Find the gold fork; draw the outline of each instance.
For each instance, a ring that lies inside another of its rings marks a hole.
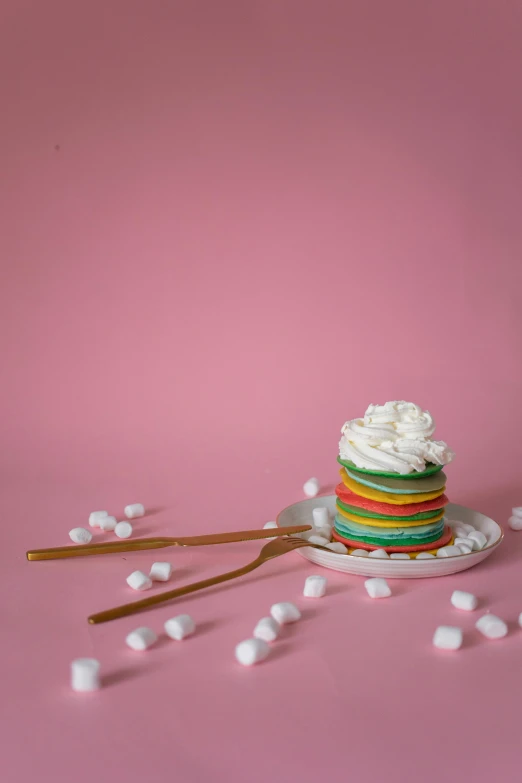
[[[311,544],[306,540],[298,538],[288,538],[277,538],[264,545],[257,558],[241,568],[215,576],[210,578],[126,604],[91,615],[88,619],[89,624],[97,624],[133,614],[165,602],[221,583],[244,575],[254,570],[264,563],[270,560],[302,547],[308,546],[329,551],[326,547]]]
[[[298,525],[284,528],[274,528],[205,535],[178,537],[165,537],[141,538],[129,540],[77,545],[75,546],[58,547],[27,551],[26,556],[29,561],[59,559],[91,555],[138,551],[175,546],[198,546],[240,542],[299,533],[311,530],[311,525]]]

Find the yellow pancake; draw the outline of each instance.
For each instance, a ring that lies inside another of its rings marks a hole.
[[[341,468],[340,473],[343,483],[353,492],[358,495],[367,499],[394,505],[402,505],[414,503],[418,503],[434,499],[444,494],[445,488],[435,491],[426,493],[404,494],[396,494],[388,493],[373,489],[357,482],[348,476],[344,468]]]
[[[397,517],[395,521],[378,519],[356,515],[349,513],[337,506],[336,509],[337,513],[351,521],[359,524],[383,528],[412,527],[431,524],[440,521],[444,516],[444,510],[432,518],[410,521],[402,521],[401,517]]]

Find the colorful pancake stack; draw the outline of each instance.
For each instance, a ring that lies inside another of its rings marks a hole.
[[[336,487],[337,507],[333,538],[352,549],[383,549],[389,553],[407,553],[412,557],[423,550],[432,553],[451,542],[452,534],[444,519],[444,508],[448,502],[445,492],[446,476],[442,469],[454,456],[445,443],[430,439],[435,427],[430,414],[412,403],[400,402],[388,402],[383,406],[369,406],[364,418],[347,422],[342,429],[343,436],[340,443],[341,483]]]

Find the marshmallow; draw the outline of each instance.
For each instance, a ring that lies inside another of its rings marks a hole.
[[[312,510],[314,526],[319,527],[329,527],[330,525],[329,515],[327,507],[317,507]]]
[[[522,628],[522,612],[519,616],[518,621],[519,626],[521,626]]]
[[[180,615],[166,621],[164,627],[166,634],[173,639],[179,641],[194,633],[196,627],[192,618],[188,615]]]
[[[136,504],[132,504],[128,505],[124,508],[124,512],[125,516],[129,519],[140,517],[144,515],[145,511],[144,506],[138,503]]]
[[[469,546],[464,544],[459,544],[457,545],[459,549],[461,554],[471,554],[472,552],[472,547]]]
[[[309,536],[308,541],[312,544],[314,544],[324,546],[329,545],[330,543],[329,539],[326,538],[322,536],[314,534],[314,535]]]
[[[72,661],[71,666],[71,686],[74,691],[81,692],[93,691],[100,688],[99,674],[100,664],[98,660],[91,658],[81,658]]]
[[[280,624],[286,624],[298,621],[301,617],[301,613],[295,604],[288,602],[283,602],[272,605],[270,612],[271,616]]]
[[[474,544],[473,540],[466,537],[456,537],[454,540],[454,545],[460,549],[461,554],[471,554],[474,545],[476,546],[476,542]]]
[[[432,554],[428,552],[421,551],[417,555],[415,559],[417,560],[434,559],[435,559],[435,555]]]
[[[463,523],[462,521],[461,525],[466,531],[469,536],[469,533],[473,532],[477,529],[474,526],[468,523]]]
[[[99,527],[100,520],[104,517],[108,515],[108,512],[104,510],[100,511],[95,511],[90,513],[89,518],[89,525],[92,527]],[[91,660],[90,658],[86,660]]]
[[[433,645],[439,649],[448,650],[456,650],[461,647],[463,638],[462,628],[449,626],[439,626],[436,630],[433,639]]]
[[[280,626],[278,622],[271,617],[263,617],[257,624],[254,629],[253,634],[254,638],[263,640],[265,642],[271,642],[278,638],[280,630]]]
[[[314,533],[325,538],[329,541],[331,541],[332,535],[332,527],[330,526],[323,526],[314,529]]]
[[[512,515],[516,517],[522,518],[522,506],[518,507],[513,507],[512,510]]]
[[[385,579],[376,577],[378,578],[371,578],[366,580],[364,584],[368,594],[372,598],[382,598],[389,597],[392,593],[390,587]]]
[[[456,608],[466,611],[473,611],[478,606],[478,600],[475,595],[464,591],[455,590],[451,597],[451,604]]]
[[[311,575],[306,578],[303,593],[305,597],[319,598],[324,596],[326,592],[327,580],[324,576],[316,575]]]
[[[451,545],[442,547],[437,550],[437,557],[442,558],[457,556],[462,554],[458,546]]]
[[[147,627],[139,627],[127,635],[126,640],[126,644],[132,649],[136,651],[142,651],[147,649],[157,641],[157,635],[153,630]]]
[[[167,562],[154,562],[150,570],[149,575],[151,580],[165,582],[169,580],[171,576],[172,570],[172,565]]]
[[[88,530],[84,528],[79,527],[73,529],[69,531],[69,536],[72,541],[77,544],[85,544],[89,543],[92,539],[92,534]]]
[[[459,525],[459,526],[455,527],[454,529],[454,533],[456,538],[460,538],[462,539],[467,537],[468,533],[468,531],[463,527]]]
[[[99,526],[104,532],[114,531],[117,525],[117,521],[115,517],[107,515],[107,516],[100,519]]]
[[[141,591],[149,589],[152,587],[152,582],[150,578],[144,573],[142,571],[136,570],[129,575],[126,580],[128,585],[132,588],[136,590]]]
[[[131,524],[124,521],[122,521],[117,523],[115,527],[114,532],[117,537],[125,539],[130,537],[132,533],[133,529]]]
[[[409,554],[405,553],[391,553],[390,555],[390,559],[403,560],[410,560]]]
[[[487,537],[480,531],[476,530],[469,533],[468,538],[475,542],[475,546],[473,546],[474,551],[476,549],[480,550],[484,548],[487,544]]]
[[[377,549],[369,552],[369,557],[380,559],[385,559],[389,558],[389,556],[387,552],[383,549]]]
[[[504,637],[508,631],[507,625],[503,620],[496,616],[488,613],[482,617],[476,622],[475,627],[485,636],[490,639],[496,639]]]
[[[352,550],[351,555],[358,557],[365,557],[369,556],[369,552],[367,550],[361,549],[356,549]]]
[[[522,516],[512,515],[508,520],[509,527],[513,530],[517,531],[522,529]]]
[[[278,527],[277,522],[273,521],[269,521],[263,525],[263,529],[271,529],[276,528]]]
[[[306,481],[303,487],[304,494],[308,497],[314,497],[318,494],[320,487],[319,482],[317,478],[311,478]]]
[[[345,545],[340,542],[331,542],[326,545],[326,548],[336,553],[341,554],[348,554],[348,549]]]
[[[454,545],[458,546],[458,545],[462,544],[466,546],[471,546],[471,539],[468,539],[467,536],[463,537],[458,537],[457,535],[454,540]]]
[[[264,660],[268,655],[270,651],[270,647],[264,640],[257,638],[252,638],[238,644],[235,649],[235,656],[238,662],[244,666],[251,666]]]

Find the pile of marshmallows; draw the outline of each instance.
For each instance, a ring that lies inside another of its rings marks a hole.
[[[297,622],[301,617],[301,613],[295,604],[288,602],[273,604],[270,611],[270,616],[262,618],[256,625],[253,631],[253,637],[238,644],[235,650],[236,659],[244,666],[250,666],[265,659],[270,651],[269,643],[275,641],[279,635],[282,625]],[[100,662],[92,658],[80,658],[71,662],[71,688],[78,692],[94,691],[100,689]],[[180,641],[193,634],[196,629],[195,621],[188,615],[179,615],[166,621],[164,628],[166,634],[169,638]],[[128,634],[125,641],[130,648],[136,651],[145,651],[157,642],[158,636],[153,629],[146,627],[139,627]],[[305,597],[318,598],[326,594],[327,579],[322,576],[308,576],[305,582],[303,593]]]
[[[118,522],[114,516],[109,515],[106,510],[91,512],[89,516],[89,525],[93,528],[99,528],[105,532],[114,532],[117,537],[124,539],[128,538],[132,535],[133,529],[131,524],[127,521],[122,521]],[[92,539],[92,533],[87,529],[80,526],[69,531],[69,536],[72,541],[77,544],[88,544]],[[137,503],[125,506],[124,513],[127,519],[142,517],[145,512],[144,505]]]

